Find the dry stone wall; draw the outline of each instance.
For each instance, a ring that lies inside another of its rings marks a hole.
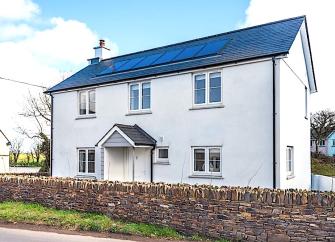
[[[298,190],[277,190],[254,188],[199,186],[182,184],[144,183],[126,183],[52,178],[47,177],[9,176],[0,176],[0,201],[9,200],[32,202],[36,202],[53,208],[100,212],[114,218],[138,222],[150,223],[172,227],[186,234],[199,234],[217,238],[221,237],[235,240],[262,241],[335,241],[335,193],[321,193]]]

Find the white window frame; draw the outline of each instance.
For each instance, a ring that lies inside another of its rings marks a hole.
[[[192,146],[191,149],[191,173],[194,176],[207,176],[222,177],[222,162],[223,164],[222,157],[223,157],[222,152],[222,146]],[[212,149],[219,149],[220,155],[220,172],[210,172],[209,169],[209,150]],[[205,151],[205,171],[195,171],[195,167],[194,152],[195,149],[204,149]]]
[[[151,81],[147,80],[145,81],[139,82],[135,82],[129,83],[128,88],[128,111],[129,113],[144,112],[150,111],[152,106],[152,88]],[[131,86],[134,85],[139,85],[139,108],[137,109],[132,110],[131,107]],[[150,108],[145,108],[145,110],[142,106],[142,92],[143,84],[147,84],[148,82],[150,85]]]
[[[156,163],[169,163],[170,154],[170,150],[168,146],[160,146],[156,148]],[[167,149],[168,151],[168,158],[159,158],[159,150],[161,149]]]
[[[96,90],[94,89],[88,89],[86,90],[78,91],[77,99],[78,115],[78,116],[83,117],[87,116],[89,117],[96,116]],[[95,112],[94,114],[90,114],[89,111],[89,94],[90,92],[94,92],[95,94]],[[80,110],[81,98],[80,100],[81,93],[85,93],[86,95],[86,113],[84,114],[80,114]]]
[[[209,106],[213,105],[213,106],[224,103],[223,102],[223,77],[222,70],[210,70],[212,71],[202,72],[198,72],[193,74],[192,81],[192,102],[193,106],[198,107],[205,106]],[[212,73],[220,73],[221,79],[221,100],[217,102],[210,102],[210,74],[214,74]],[[199,75],[205,75],[205,103],[198,103],[200,104],[195,103],[195,77]]]
[[[287,177],[290,178],[294,176],[294,146],[287,146],[286,149],[286,167]],[[289,160],[289,156],[288,154],[290,150],[291,152],[291,160]],[[292,170],[289,170],[289,163],[291,163],[291,166]]]
[[[97,167],[96,166],[97,163],[96,156],[95,148],[77,148],[77,173],[78,175],[89,176],[95,176],[96,174]],[[88,170],[88,151],[94,151],[95,154],[94,159],[94,173],[89,173]],[[83,149],[85,152],[85,159],[86,163],[85,168],[85,172],[80,172],[79,169],[80,160],[79,159],[79,154]]]

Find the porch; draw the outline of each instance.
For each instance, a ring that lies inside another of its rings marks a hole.
[[[153,138],[137,125],[130,126],[132,125],[115,124],[102,138],[97,145],[99,147],[103,150],[102,156],[103,172],[103,180],[121,181],[124,182],[134,181],[149,182],[153,180],[152,167],[153,169],[153,149],[155,148],[156,142]]]

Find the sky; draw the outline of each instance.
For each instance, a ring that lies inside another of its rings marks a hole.
[[[319,92],[312,96],[312,111],[328,108],[335,110],[335,103],[332,99],[335,85],[332,79],[332,60],[335,50],[333,46],[335,35],[332,24],[332,11],[335,6],[335,0],[280,0],[182,0],[157,1],[153,0],[125,0],[121,1],[111,0],[90,1],[86,0],[0,0],[0,77],[4,77],[50,87],[86,65],[88,58],[93,57],[94,53],[92,48],[97,45],[99,39],[105,39],[107,47],[111,48],[111,56],[123,54],[219,33],[280,19],[302,15],[306,15],[309,29],[316,76]],[[24,109],[26,96],[29,92],[36,93],[42,89],[17,84],[0,79],[0,128],[12,139],[18,135],[16,131],[18,126],[33,127],[18,114]]]

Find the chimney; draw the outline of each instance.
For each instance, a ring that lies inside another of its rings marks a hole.
[[[99,46],[93,48],[95,51],[95,57],[90,59],[88,59],[89,63],[90,64],[94,64],[98,63],[102,60],[109,57],[109,55],[110,49],[106,48],[105,45],[105,41],[104,39],[100,39],[99,42]]]

